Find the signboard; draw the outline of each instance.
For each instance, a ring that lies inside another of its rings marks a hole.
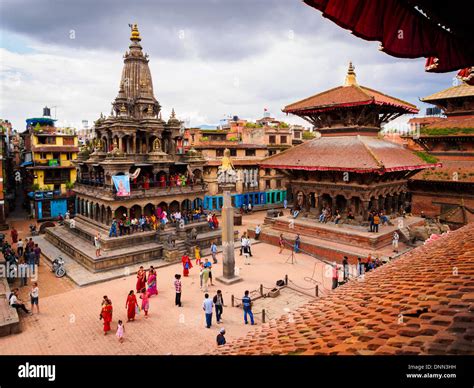
[[[129,176],[127,175],[117,175],[112,177],[117,193],[115,194],[118,196],[130,196],[130,183]]]
[[[58,160],[56,159],[51,159],[49,160],[48,161],[48,165],[51,166],[58,166],[59,164],[58,165]]]

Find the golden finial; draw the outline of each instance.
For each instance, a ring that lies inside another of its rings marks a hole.
[[[345,80],[344,86],[353,86],[353,85],[357,86],[356,74],[354,70],[355,69],[352,63],[353,62],[349,62],[349,65],[347,73]]]
[[[170,118],[173,119],[176,117],[174,108],[172,108],[172,110]]]
[[[130,40],[133,41],[141,41],[141,39],[137,24],[129,24],[129,26],[131,29],[131,35]]]

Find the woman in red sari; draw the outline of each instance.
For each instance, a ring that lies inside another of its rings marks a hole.
[[[192,267],[192,264],[190,259],[188,255],[186,254],[185,253],[182,257],[183,271],[183,275],[184,277],[188,277],[189,273],[189,269],[193,268]]]
[[[139,270],[137,273],[137,280],[136,287],[137,293],[141,292],[142,289],[146,287],[146,273],[143,267],[144,266],[140,266]]]
[[[213,213],[212,220],[213,224],[215,229],[217,229],[219,225],[219,223],[216,215],[214,214]]]
[[[133,321],[135,318],[137,303],[138,305],[137,300],[133,290],[131,290],[128,295],[125,308],[127,309],[127,315],[128,321]]]
[[[108,331],[112,330],[111,329],[110,322],[111,324],[113,310],[112,305],[110,299],[106,298],[108,299],[104,299],[100,315],[100,319],[104,320],[103,321],[103,325],[104,335],[106,335]]]

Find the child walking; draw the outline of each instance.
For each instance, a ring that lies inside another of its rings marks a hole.
[[[146,290],[146,288],[143,288],[141,292],[141,296],[140,297],[142,300],[142,304],[141,308],[145,313],[145,318],[148,318],[149,302],[149,296]]]
[[[120,343],[124,342],[123,341],[124,330],[124,326],[122,320],[119,320],[118,322],[118,326],[117,330],[116,335]]]
[[[195,248],[195,252],[196,266],[200,266],[201,264],[201,257],[199,245],[198,247],[196,244]]]

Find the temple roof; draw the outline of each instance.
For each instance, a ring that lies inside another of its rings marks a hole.
[[[435,93],[429,96],[422,98],[421,101],[425,102],[429,102],[446,99],[452,98],[469,97],[474,97],[474,86],[469,85],[463,82],[462,84],[448,88],[444,90]]]
[[[328,296],[316,299],[291,312],[293,320],[289,323],[288,314],[252,329],[245,337],[231,341],[215,350],[213,354],[226,355],[266,355],[270,354],[289,355],[409,355],[445,355],[449,354],[470,355],[474,354],[474,289],[473,285],[474,269],[474,224],[469,224],[410,252],[366,274],[363,281],[352,281],[331,291]]]
[[[157,116],[159,109],[159,105],[154,96],[152,78],[148,63],[148,55],[143,53],[141,43],[140,45],[141,38],[136,24],[130,25],[131,31],[129,50],[124,54],[124,64],[118,94],[114,103],[116,113],[123,116],[124,114],[134,116],[141,115],[144,110],[148,112],[146,109],[150,109],[148,116]],[[140,105],[140,109],[135,109],[136,104]]]
[[[368,172],[376,172],[380,174],[392,171],[414,170],[437,166],[439,164],[428,164],[411,151],[397,144],[370,136],[335,136],[327,137],[323,136],[294,147],[272,156],[262,161],[261,167],[268,168],[288,169],[314,171],[351,171],[363,173]]]
[[[415,105],[361,85],[358,85],[352,63],[350,62],[344,85],[327,90],[286,106],[282,111],[287,113],[302,114],[306,111],[312,112],[330,110],[336,108],[341,108],[364,105],[378,105],[392,109],[401,110],[407,113],[417,113],[418,109]]]
[[[432,169],[428,169],[421,171],[413,176],[410,180],[418,180],[446,182],[465,182],[474,183],[474,160],[442,160],[442,167]]]
[[[427,125],[420,130],[420,137],[443,136],[474,136],[474,115],[470,115],[468,116],[451,116],[447,118],[437,121]]]

